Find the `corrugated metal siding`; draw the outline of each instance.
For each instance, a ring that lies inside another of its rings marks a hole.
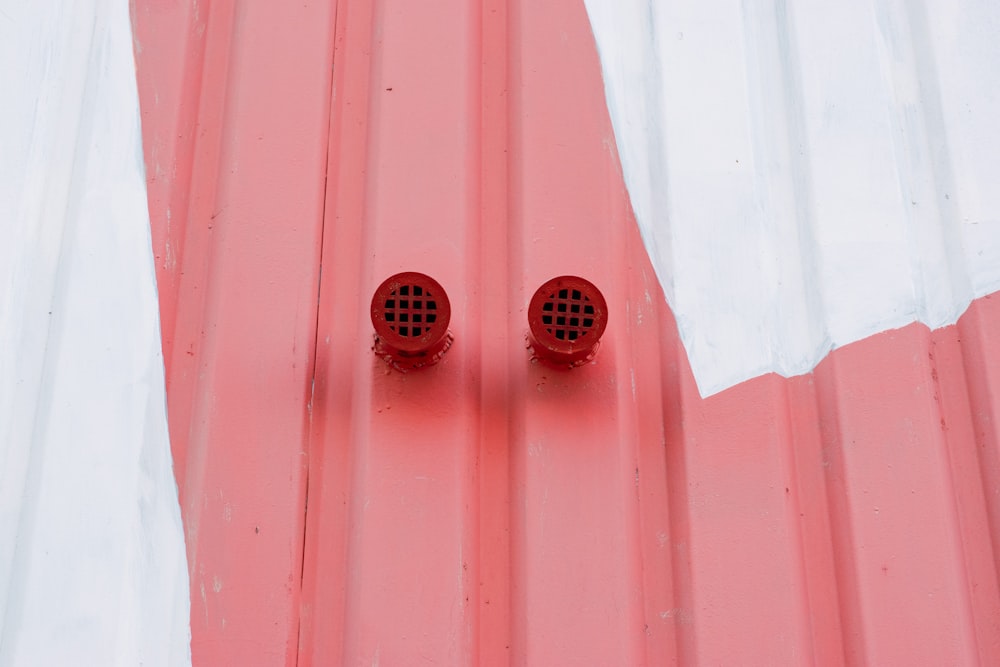
[[[150,201],[161,294],[171,433],[192,571],[192,623],[194,664],[664,664],[943,664],[1000,662],[1000,603],[994,542],[1000,535],[1000,441],[994,415],[1000,414],[1000,300],[980,299],[956,326],[932,332],[916,324],[836,350],[812,374],[787,380],[767,375],[702,400],[631,216],[604,102],[599,66],[583,3],[345,1],[293,4],[136,2],[134,10]],[[391,272],[427,271],[445,286],[452,301],[455,344],[438,366],[403,376],[373,357],[367,307],[371,291]],[[596,363],[566,373],[531,364],[524,346],[526,305],[536,285],[563,272],[594,280],[609,300],[611,321]]]
[[[586,0],[603,68],[609,110],[636,218],[669,302],[703,396],[772,370],[788,377],[811,371],[829,350],[919,320],[933,329],[954,324],[972,300],[1000,289],[1000,191],[993,185],[1000,170],[1000,51],[1000,4],[986,0],[907,2],[860,0],[830,4],[718,0],[696,3],[638,0]]]
[[[192,648],[198,665],[294,665],[297,642],[311,386],[329,114],[333,8],[330,4],[139,2],[133,10],[153,237],[162,305],[169,422],[191,570]]]

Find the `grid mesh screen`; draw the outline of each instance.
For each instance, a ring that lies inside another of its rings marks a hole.
[[[542,321],[549,333],[559,340],[574,341],[588,333],[595,323],[595,309],[589,297],[576,289],[561,289],[549,296],[542,305]]]
[[[437,320],[437,304],[432,294],[421,285],[405,284],[390,293],[383,306],[385,321],[391,330],[403,337],[410,338],[417,338],[427,333]]]

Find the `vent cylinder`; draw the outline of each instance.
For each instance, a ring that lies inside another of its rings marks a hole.
[[[431,277],[418,272],[402,272],[389,277],[376,289],[371,302],[371,317],[375,332],[375,343],[373,348],[376,354],[398,370],[406,371],[431,365],[438,362],[454,341],[448,329],[450,318],[450,303],[443,287]]]
[[[529,334],[529,344],[535,358],[558,366],[575,367],[588,362],[594,358],[607,323],[607,304],[602,294],[591,282],[576,276],[560,276],[545,282],[533,295],[528,308]]]

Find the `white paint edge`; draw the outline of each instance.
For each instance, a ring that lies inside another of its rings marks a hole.
[[[147,208],[128,2],[107,0],[0,0],[0,91],[0,219],[4,241],[0,245],[0,665],[190,665],[187,563],[168,438],[156,287]]]
[[[808,372],[833,348],[919,320],[933,329],[954,323],[974,299],[1000,289],[1000,130],[1000,4],[990,0],[853,2],[802,5],[779,0],[760,3],[719,0],[696,3],[647,2],[642,0],[585,0],[602,64],[608,107],[635,216],[685,346],[701,394],[710,395],[768,371],[790,376]]]

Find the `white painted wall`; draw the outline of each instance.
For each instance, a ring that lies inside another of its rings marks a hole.
[[[809,371],[831,348],[918,320],[934,328],[953,323],[974,298],[1000,289],[1000,3],[993,0],[801,0],[586,0],[602,63],[607,98],[625,178],[639,226],[673,312],[701,392],[706,396],[768,371],[790,376]]]
[[[164,380],[128,7],[126,0],[0,0],[0,666],[190,665],[187,567],[165,415]]]

